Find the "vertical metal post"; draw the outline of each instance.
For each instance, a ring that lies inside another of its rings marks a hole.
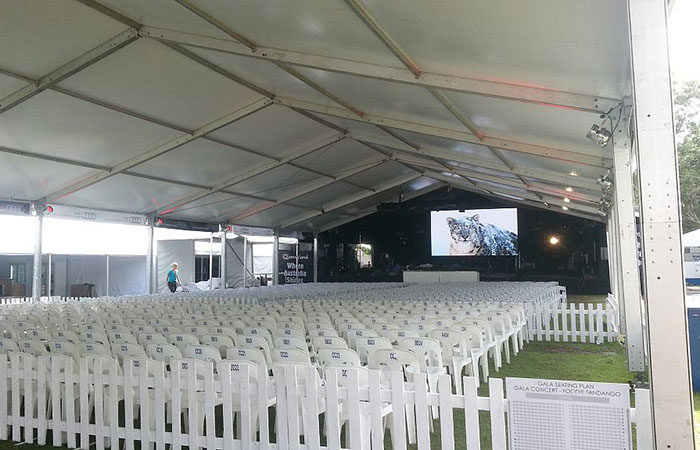
[[[646,370],[642,321],[642,308],[640,276],[638,267],[637,234],[634,201],[634,191],[632,173],[632,154],[631,141],[626,135],[626,130],[616,130],[613,143],[615,179],[615,200],[614,217],[617,224],[617,239],[619,243],[618,249],[621,279],[619,293],[619,303],[623,309],[625,329],[627,340],[628,363],[631,370],[640,372]]]
[[[226,226],[224,226],[221,235],[221,245],[220,268],[220,275],[222,282],[222,289],[225,290],[226,288],[226,281],[227,277],[226,262],[227,240],[226,233]]]
[[[110,256],[108,253],[106,256],[106,287],[105,291],[106,295],[104,296],[109,296],[110,270]]]
[[[628,0],[635,112],[641,222],[642,226],[643,264],[647,317],[654,440],[656,449],[694,449],[692,393],[690,379],[687,322],[681,239],[681,223],[677,161],[675,149],[671,83],[669,65],[667,30],[667,2],[663,0]]]
[[[150,294],[154,293],[153,286],[154,258],[154,227],[151,222],[148,227],[147,247],[146,262],[146,285],[145,287],[146,293]]]
[[[213,232],[211,232],[210,235],[209,257],[209,291],[213,290]]]
[[[273,267],[272,272],[273,270],[272,285],[278,285],[279,261],[278,257],[279,249],[279,237],[276,231],[273,238],[273,256],[272,254],[273,262]]]
[[[243,238],[243,288],[247,287],[247,240],[244,235]]]
[[[41,285],[42,263],[42,239],[43,217],[43,212],[39,206],[35,204],[35,210],[37,214],[37,223],[35,236],[35,240],[33,264],[32,289],[32,299],[34,303],[40,302],[41,296]]]
[[[299,275],[299,241],[297,237],[297,240],[295,248],[295,283],[300,284]]]
[[[313,282],[316,283],[318,282],[318,239],[317,235],[314,236],[313,245]]]
[[[50,297],[52,296],[52,279],[53,275],[52,262],[52,255],[50,252],[48,255],[47,276],[47,296]]]

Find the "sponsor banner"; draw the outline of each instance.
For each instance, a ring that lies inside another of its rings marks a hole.
[[[47,206],[43,216],[47,217],[76,220],[92,222],[113,223],[136,225],[147,225],[148,221],[147,216],[143,215],[108,211],[52,204]]]
[[[314,262],[313,245],[309,243],[299,243],[298,260],[296,249],[294,244],[284,245],[281,244],[278,253],[278,272],[277,276],[278,284],[294,284],[309,283],[313,282],[313,268]]]
[[[0,203],[0,214],[7,215],[11,215],[26,216],[31,214],[31,208],[30,204],[25,202],[7,201],[2,200]]]

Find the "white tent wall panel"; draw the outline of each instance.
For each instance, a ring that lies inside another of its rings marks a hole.
[[[298,70],[322,86],[365,113],[377,115],[438,126],[446,128],[463,128],[462,124],[425,88],[360,77],[312,69],[299,68]]]
[[[27,84],[26,82],[16,78],[4,75],[0,72],[0,98],[4,98],[5,96],[9,95],[25,86]]]
[[[187,58],[164,45],[153,40],[142,39],[85,69],[60,84],[64,87],[112,103],[191,129],[197,128],[259,99],[260,95]]]
[[[138,295],[146,293],[146,256],[109,256],[109,296],[134,295]]]
[[[67,276],[67,263],[68,255],[52,255],[51,258],[53,266],[52,270],[54,282],[53,291],[53,295],[66,296],[70,296],[69,287],[67,284],[68,279]]]
[[[323,104],[338,106],[337,104],[324,95],[315,90],[272,63],[247,57],[196,48],[189,48],[192,52],[220,66],[242,78],[253,82],[258,86],[277,95],[303,99]]]
[[[483,0],[464,2],[457,0],[442,0],[435,2],[412,0],[402,2],[401,8],[395,8],[393,3],[380,0],[365,0],[365,5],[387,32],[417,63],[422,70],[464,76],[482,77],[496,80],[621,98],[621,87],[609,81],[624,78],[628,66],[626,34],[623,30],[627,15],[624,2],[611,3],[606,0],[581,1],[575,0],[558,1],[555,5],[546,0],[539,0],[515,3],[505,0]],[[594,20],[596,32],[591,32],[591,24]],[[611,47],[610,42],[620,43]]]
[[[177,208],[167,215],[183,219],[199,220],[203,217],[217,218],[224,218],[232,216],[241,212],[257,203],[257,200],[244,197],[235,197],[231,195],[223,193],[216,193],[190,204]]]
[[[133,212],[148,213],[192,191],[192,188],[175,185],[158,181],[139,179],[125,175],[116,175],[101,182],[80,190],[61,199],[62,203],[71,205]],[[148,192],[148,197],[144,196],[144,192]]]
[[[328,203],[335,199],[362,192],[363,190],[355,186],[346,183],[336,182],[329,185],[302,196],[294,200],[293,203],[300,205],[306,206],[311,208]]]
[[[415,173],[415,171],[396,161],[388,161],[380,166],[375,167],[351,177],[350,180],[359,184],[370,187],[375,187],[387,181],[406,174]]]
[[[277,224],[281,221],[286,219],[308,211],[307,209],[303,209],[289,205],[283,204],[259,213],[257,214],[241,220],[241,224],[245,225],[265,227],[271,224]]]
[[[267,2],[237,2],[235,9],[225,0],[200,0],[191,2],[210,14],[214,15],[229,27],[256,43],[271,47],[282,48],[352,60],[366,60],[378,63],[394,65],[400,64],[343,2],[316,0],[301,2],[289,2],[282,0]],[[275,28],[260,27],[259,23],[266,23],[275,22]]]
[[[165,154],[134,167],[131,171],[138,173],[166,178],[172,178],[177,180],[209,186],[215,185],[220,181],[230,177],[232,173],[243,172],[258,165],[267,159],[214,142],[202,139],[196,139]]]
[[[66,260],[66,286],[67,294],[70,295],[71,285],[88,283],[94,285],[98,296],[103,296],[107,295],[107,259],[105,255],[69,255]]]
[[[242,237],[238,237],[234,239],[227,239],[226,255],[225,259],[227,280],[226,281],[228,287],[239,287],[243,286],[243,262],[245,257],[247,261],[246,267],[248,271],[247,276],[248,283],[250,284],[253,260],[253,256],[249,244],[248,251],[244,251],[244,241]]]
[[[275,157],[281,157],[295,149],[306,145],[310,145],[321,137],[334,135],[334,131],[288,108],[277,105],[272,105],[212,133],[210,135],[233,145],[238,145],[255,150],[261,153]]]
[[[524,154],[507,150],[502,150],[504,156],[513,164],[518,167],[528,167],[547,170],[552,170],[565,176],[574,170],[579,176],[591,179],[596,179],[601,175],[606,173],[607,169],[602,167],[596,167],[580,164],[563,159],[556,159]]]
[[[346,170],[349,168],[367,164],[372,161],[377,161],[385,156],[358,142],[351,139],[344,139],[325,149],[300,158],[296,162],[297,164],[332,175]]]
[[[3,2],[0,18],[0,42],[11,42],[12,44],[3,48],[0,66],[33,77],[42,77],[62,65],[125,30],[125,26],[109,19],[105,16],[74,2],[63,0],[52,1],[34,0]],[[72,30],[68,34],[64,30]]]
[[[453,92],[445,92],[446,97],[486,135],[507,139],[555,147],[571,151],[605,157],[610,157],[606,150],[602,149],[585,137],[591,124],[600,122],[599,114],[564,109],[545,105],[517,102]]]
[[[146,122],[52,91],[45,91],[2,114],[0,122],[0,145],[32,152],[104,165],[115,165],[124,160],[137,155],[179,134],[177,131]]]
[[[477,158],[482,161],[493,164],[497,164],[505,169],[506,167],[501,160],[496,157],[487,147],[470,143],[454,141],[438,137],[421,134],[403,130],[395,130],[395,133],[399,136],[415,145],[422,146],[436,147],[454,152],[455,154],[467,156],[471,158]]]
[[[32,200],[40,198],[66,185],[86,177],[91,173],[91,169],[89,169],[22,156],[3,153],[0,148],[0,190],[2,198],[12,198]]]
[[[194,245],[194,240],[162,240],[157,242],[156,271],[154,275],[157,281],[157,292],[167,292],[167,273],[172,263],[177,261],[180,280],[183,286],[195,280],[194,271],[195,260]]]

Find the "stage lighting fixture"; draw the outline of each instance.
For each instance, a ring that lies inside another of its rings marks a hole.
[[[579,174],[575,171],[571,171],[570,173],[569,171],[569,175],[573,177],[577,177],[578,175]]]
[[[561,206],[562,210],[567,211],[570,209],[566,206],[562,206],[562,208]]]
[[[549,244],[552,245],[556,245],[560,243],[560,238],[556,236],[550,236],[548,240]]]
[[[567,192],[573,192],[573,188],[571,187],[566,187],[565,190]]]
[[[570,199],[568,197],[564,197],[563,200],[565,203],[570,203]]]
[[[586,137],[601,147],[606,147],[609,141],[613,134],[607,129],[596,124],[593,124],[586,135]]]

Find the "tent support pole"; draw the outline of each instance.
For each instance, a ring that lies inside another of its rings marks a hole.
[[[41,296],[41,284],[42,262],[42,238],[43,214],[36,205],[34,205],[37,215],[37,223],[35,237],[35,241],[33,263],[32,290],[32,299],[34,303],[40,302]]]
[[[50,252],[48,255],[47,276],[47,297],[51,297],[52,295],[52,278],[53,274],[52,265],[52,255]]]
[[[297,284],[301,284],[299,278],[299,269],[298,271],[299,265],[299,241],[298,238],[295,247],[295,281]]]
[[[213,232],[211,232],[210,235],[209,257],[209,291],[213,290]]]
[[[243,236],[243,288],[247,287],[247,254],[248,250],[247,247],[248,245],[247,240],[245,236]]]
[[[278,277],[279,271],[279,254],[278,256],[279,250],[279,235],[275,231],[273,239],[273,252],[272,285],[278,285],[279,283]]]
[[[109,286],[110,278],[109,274],[110,270],[110,256],[108,253],[106,256],[106,279],[105,296],[109,296]]]
[[[146,262],[146,284],[145,289],[148,294],[154,294],[153,283],[154,261],[154,227],[152,223],[150,223],[148,229],[147,247]]]
[[[227,244],[226,229],[225,225],[221,234],[221,245],[220,268],[220,275],[222,284],[221,289],[224,290],[226,289],[227,270],[226,269],[226,248]]]
[[[675,146],[672,95],[669,63],[667,29],[667,2],[662,0],[628,0],[629,23],[634,97],[636,145],[638,163],[640,210],[642,234],[642,261],[649,349],[649,367],[652,400],[651,404],[654,442],[657,449],[694,449],[694,443],[692,391],[691,387],[684,274],[677,158]]]
[[[314,234],[313,249],[313,282],[316,283],[318,282],[318,236]]]

